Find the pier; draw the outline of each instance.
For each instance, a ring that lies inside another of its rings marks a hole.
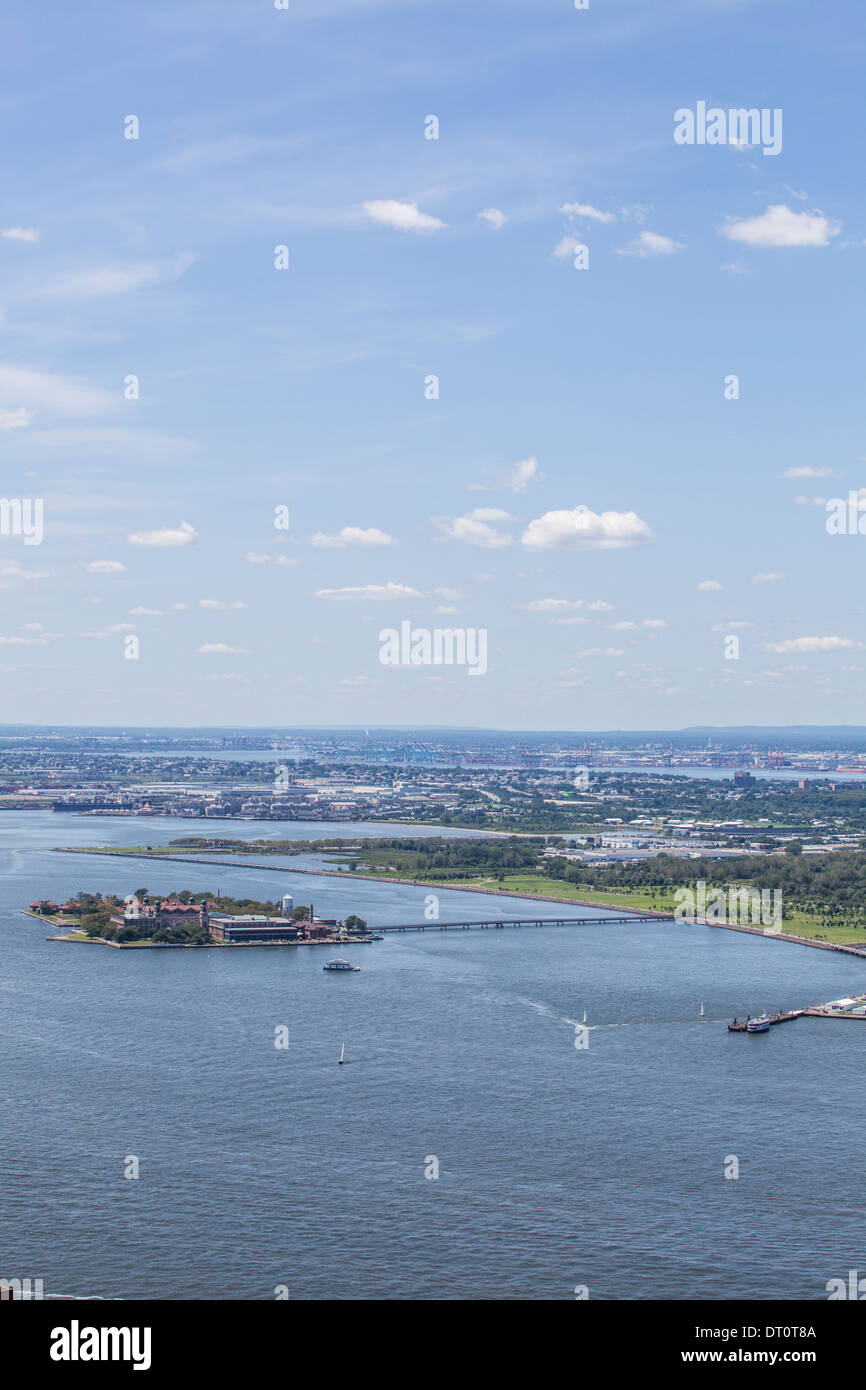
[[[775,1025],[801,1017],[842,1018],[866,1021],[866,995],[860,994],[821,1004],[800,1009],[769,1015],[770,1024]],[[748,1020],[736,1020],[728,1025],[728,1032],[747,1032]]]
[[[784,1023],[805,1015],[809,1013],[810,1009],[799,1009],[775,1014],[769,1016],[770,1024],[773,1025]],[[747,1032],[749,1020],[736,1020],[728,1025],[728,1032]]]

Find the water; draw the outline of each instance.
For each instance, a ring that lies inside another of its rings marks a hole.
[[[61,901],[75,887],[123,892],[145,879],[154,892],[185,886],[270,897],[285,889],[327,916],[358,910],[373,926],[423,918],[424,888],[215,867],[52,856],[48,843],[93,842],[114,831],[122,844],[153,831],[132,823],[53,816],[54,840],[39,831],[37,814],[7,815],[0,865],[0,984],[3,1081],[0,1099],[3,1276],[44,1277],[46,1290],[118,1298],[272,1299],[283,1284],[294,1299],[566,1299],[583,1283],[593,1299],[822,1299],[827,1280],[866,1266],[859,1182],[862,1149],[858,1124],[866,1055],[866,1024],[803,1019],[754,1037],[727,1034],[731,1015],[818,1002],[866,989],[866,961],[730,932],[668,923],[397,936],[342,951],[363,969],[346,977],[322,972],[329,948],[139,951],[46,942],[46,927],[17,909],[44,894]],[[533,912],[517,901],[443,890],[439,895],[444,920]],[[575,1025],[588,1011],[589,1048],[575,1049]],[[122,1177],[131,1155],[141,1163],[138,1181]],[[722,1176],[730,1155],[739,1159],[739,1179]],[[273,1046],[280,1025],[289,1028],[288,1051]],[[440,1178],[424,1178],[435,1156]]]

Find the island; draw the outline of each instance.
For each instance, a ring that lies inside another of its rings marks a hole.
[[[372,942],[365,919],[351,913],[344,921],[317,917],[313,904],[295,907],[292,895],[285,894],[279,904],[182,890],[167,897],[150,899],[145,888],[123,897],[82,892],[62,905],[46,899],[31,903],[28,912],[62,929],[48,940],[88,942],[121,948],[323,944]]]

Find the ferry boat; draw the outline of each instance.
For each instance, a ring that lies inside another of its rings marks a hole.
[[[327,971],[359,971],[361,967],[358,967],[341,958],[336,958],[327,962],[323,969]]]
[[[752,1033],[767,1032],[772,1024],[770,1018],[766,1013],[755,1019],[748,1021],[747,1026],[747,1032]]]

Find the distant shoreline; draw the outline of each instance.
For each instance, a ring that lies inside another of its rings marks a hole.
[[[651,916],[661,921],[674,921],[673,913],[646,908],[628,908],[621,904],[552,896],[520,894],[497,888],[465,885],[452,885],[431,880],[416,880],[397,877],[386,877],[354,871],[347,873],[336,870],[317,870],[243,863],[235,863],[229,867],[258,871],[304,874],[310,876],[332,877],[343,882],[361,880],[390,884],[401,884],[445,891],[466,892],[509,898],[522,902],[547,902],[571,906],[582,906],[636,916]],[[866,949],[837,943],[825,942],[748,925],[713,922],[698,919],[694,924],[760,936],[764,938],[866,958]],[[232,856],[220,860],[204,859],[198,857],[149,854],[144,852],[63,847],[55,847],[52,852],[98,856],[105,855],[122,858],[141,858],[161,862],[175,862],[212,865],[225,868]]]

